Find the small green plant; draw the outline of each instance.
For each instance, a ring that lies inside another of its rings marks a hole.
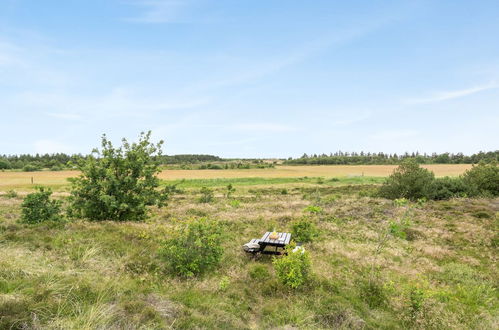
[[[319,214],[323,212],[323,210],[320,206],[310,205],[303,209],[304,212],[307,212],[311,214]]]
[[[230,280],[229,277],[225,276],[223,276],[220,281],[219,284],[219,290],[222,291],[226,291],[230,284]]]
[[[185,277],[191,277],[202,274],[216,267],[219,263],[222,257],[223,251],[221,244],[221,232],[220,225],[216,222],[210,221],[205,218],[200,218],[193,221],[179,229],[172,237],[164,241],[159,251],[160,258],[165,262],[172,273]]]
[[[25,197],[21,206],[22,211],[21,222],[32,224],[48,221],[57,221],[61,219],[61,201],[51,199],[52,192],[49,188],[37,187],[37,192],[29,194]]]
[[[230,199],[232,194],[235,192],[235,189],[232,184],[228,184],[226,188],[227,189],[226,196],[227,199]]]
[[[313,241],[318,235],[318,231],[315,225],[312,220],[306,217],[304,217],[299,220],[294,222],[292,225],[292,236],[295,241],[304,243]]]
[[[281,257],[274,257],[273,264],[278,278],[281,283],[294,289],[295,289],[303,285],[307,282],[310,272],[311,264],[309,255],[303,247],[297,247],[290,245],[286,250],[287,254]]]
[[[288,190],[284,188],[285,189],[283,189],[280,191],[281,195],[287,195],[288,194]]]
[[[231,207],[237,208],[240,207],[241,203],[241,201],[237,200],[231,200],[229,203]]]
[[[201,203],[211,203],[214,199],[214,195],[213,190],[207,187],[202,187],[200,191],[201,195],[198,200]]]

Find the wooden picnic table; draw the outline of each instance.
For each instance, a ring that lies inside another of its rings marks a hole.
[[[252,239],[248,244],[254,245],[259,248],[249,248],[244,251],[256,254],[254,253],[271,254],[276,254],[278,255],[283,253],[278,249],[283,249],[290,243],[291,237],[291,233],[278,232],[278,238],[274,239],[271,239],[270,236],[272,232],[266,232],[261,239]],[[274,250],[266,250],[267,247],[274,247]]]

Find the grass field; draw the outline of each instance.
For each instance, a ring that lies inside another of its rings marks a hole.
[[[261,184],[272,183],[276,183],[280,180],[284,183],[289,183],[294,181],[298,178],[309,177],[313,178],[320,177],[326,178],[339,177],[357,177],[361,176],[370,177],[386,177],[397,167],[394,165],[361,165],[357,166],[349,165],[329,166],[279,166],[273,169],[225,170],[167,170],[160,173],[159,177],[164,180],[169,181],[178,181],[183,179],[190,180],[198,179],[202,180],[213,179],[228,179],[261,178]],[[14,172],[6,171],[0,173],[0,191],[13,190],[31,190],[34,185],[46,185],[62,191],[68,183],[66,179],[78,175],[78,171],[51,171],[29,172]],[[465,164],[458,164],[456,165],[430,165],[422,166],[433,171],[436,176],[456,176],[461,174],[472,166]],[[248,180],[247,183],[254,182],[256,180]],[[270,179],[270,182],[265,182],[265,179]],[[33,178],[33,185],[30,183]],[[223,180],[219,182],[227,182]]]
[[[380,198],[366,197],[373,186],[357,185],[336,186],[312,181],[300,186],[284,182],[266,187],[238,185],[232,199],[223,198],[224,187],[215,187],[215,200],[210,203],[198,203],[199,188],[190,184],[163,209],[153,209],[151,219],[141,223],[90,222],[82,220],[34,225],[19,224],[21,197],[0,196],[0,329],[269,329],[371,329],[375,328],[394,329],[498,329],[499,311],[497,259],[499,199],[465,199],[404,205]],[[220,266],[203,277],[182,280],[167,271],[156,253],[161,242],[177,228],[198,217],[218,220],[222,229],[224,255]],[[270,257],[250,258],[241,250],[242,244],[270,229],[290,231],[293,222],[304,217],[316,224],[320,234],[315,241],[304,245],[312,259],[312,276],[305,286],[296,290],[288,289],[277,281]],[[379,248],[385,233],[392,233],[393,225],[408,215],[410,220],[404,229],[405,236],[390,234],[383,249]],[[320,206],[319,214],[307,213],[306,206]]]

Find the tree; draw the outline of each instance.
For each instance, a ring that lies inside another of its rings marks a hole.
[[[432,184],[434,180],[434,173],[421,167],[412,159],[408,159],[399,166],[394,171],[380,188],[379,193],[381,196],[389,199],[404,198],[414,200],[425,197],[428,198]]]
[[[493,161],[488,164],[484,162],[486,161],[481,161],[479,164],[466,171],[463,176],[464,183],[468,189],[470,195],[473,196],[481,195],[484,196],[499,196],[499,167],[497,162]]]
[[[160,207],[165,205],[168,198],[168,190],[158,190],[159,182],[157,175],[160,171],[159,162],[163,140],[156,144],[150,142],[151,131],[140,134],[139,142],[130,144],[126,139],[122,139],[122,146],[116,149],[104,134],[101,142],[102,150],[94,149],[91,155],[79,161],[76,166],[82,173],[79,177],[72,179],[72,187],[70,199],[70,215],[74,217],[81,217],[99,221],[105,220],[126,221],[137,221],[145,219],[148,213],[148,206],[156,205]]]

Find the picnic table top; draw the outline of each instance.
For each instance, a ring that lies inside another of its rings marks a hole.
[[[284,246],[290,243],[291,237],[291,233],[278,232],[279,237],[276,239],[270,239],[269,237],[272,232],[266,232],[259,241],[260,244],[267,245]]]

